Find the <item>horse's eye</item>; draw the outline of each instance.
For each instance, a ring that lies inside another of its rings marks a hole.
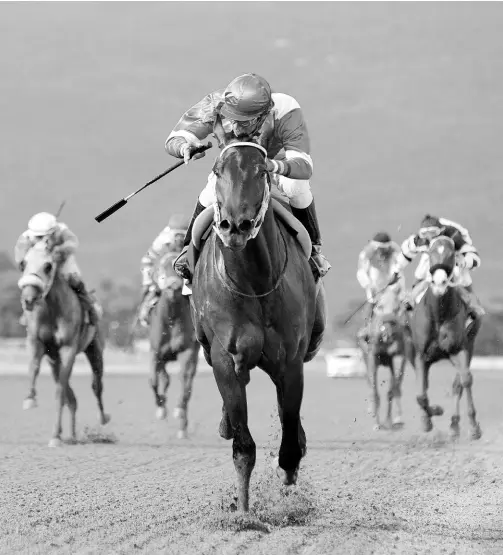
[[[51,270],[52,272],[52,267],[53,267],[51,263],[50,262],[46,262],[44,265],[43,269],[46,274],[50,274]]]

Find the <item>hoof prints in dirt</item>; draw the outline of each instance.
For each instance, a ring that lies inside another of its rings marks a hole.
[[[256,479],[252,483],[250,489],[250,512],[245,514],[236,512],[237,498],[235,487],[229,487],[226,493],[221,496],[218,510],[206,519],[205,526],[211,530],[231,531],[236,532],[248,530],[269,533],[274,528],[280,528],[288,526],[306,526],[316,514],[317,510],[314,491],[303,472],[300,477],[298,486],[282,486],[268,464],[264,469],[256,471]]]
[[[92,428],[86,426],[83,431],[82,437],[78,440],[77,444],[115,444],[119,441],[113,433],[104,433],[100,427]]]

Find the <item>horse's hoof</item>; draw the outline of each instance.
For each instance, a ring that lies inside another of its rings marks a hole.
[[[477,440],[481,438],[482,436],[482,431],[479,424],[477,423],[476,425],[472,427],[470,434],[470,439],[475,440]]]
[[[392,421],[392,428],[398,429],[403,427],[404,426],[404,422],[402,416],[395,416]]]
[[[459,426],[455,426],[451,425],[449,430],[449,434],[452,440],[458,440],[460,436],[460,430]]]
[[[99,414],[98,418],[101,425],[105,425],[109,423],[111,419],[110,415],[105,413],[103,414]]]
[[[158,420],[162,420],[166,418],[167,414],[166,408],[163,405],[162,407],[158,407],[156,411],[156,417]]]
[[[279,466],[276,467],[276,473],[283,485],[287,486],[296,484],[298,475],[298,470],[292,471],[287,471],[283,469]]]
[[[184,417],[185,415],[185,410],[181,408],[177,407],[173,410],[173,417],[177,419],[180,419]]]
[[[26,398],[23,402],[23,410],[28,410],[38,407],[37,402],[35,398]]]
[[[433,429],[433,425],[430,417],[428,416],[422,416],[421,418],[422,430],[425,432],[429,432]]]
[[[187,439],[188,437],[187,431],[185,430],[178,430],[177,433],[177,438],[180,439]]]
[[[432,405],[431,404],[430,409],[431,416],[440,416],[444,414],[444,410],[441,406],[437,405]]]
[[[48,445],[50,447],[60,447],[62,444],[62,440],[59,438],[51,438]]]

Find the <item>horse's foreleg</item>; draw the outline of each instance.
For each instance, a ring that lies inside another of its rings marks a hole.
[[[376,430],[380,429],[380,400],[378,391],[377,378],[378,365],[375,354],[369,349],[367,360],[367,376],[371,391],[370,396],[370,400],[368,410],[369,414],[375,419],[374,429]]]
[[[178,438],[187,438],[188,419],[187,415],[188,409],[188,405],[192,392],[192,388],[197,366],[199,350],[199,344],[195,343],[189,350],[184,353],[184,359],[181,368],[181,376],[182,386],[181,393],[178,405],[175,411],[175,415],[179,420],[179,425]]]
[[[99,413],[99,420],[102,425],[107,424],[110,420],[110,415],[105,413],[102,397],[103,389],[103,374],[104,370],[103,349],[101,341],[98,337],[96,337],[87,348],[85,354],[90,364],[93,374],[92,388],[98,403]]]
[[[305,435],[303,432],[301,437],[300,431],[302,430],[300,418],[300,412],[303,394],[303,361],[295,361],[286,367],[281,382],[281,388],[283,393],[282,402],[282,437],[279,454],[277,474],[285,485],[295,484],[297,479],[298,469],[300,461],[306,449],[305,442]],[[303,439],[304,445],[300,444]]]
[[[454,400],[454,409],[451,418],[450,432],[452,437],[455,439],[459,438],[460,432],[459,424],[460,418],[460,401],[462,396],[463,390],[461,383],[459,371],[457,369],[456,374],[452,388],[452,392]]]
[[[60,353],[61,365],[57,383],[56,384],[56,397],[57,415],[53,435],[48,446],[57,446],[61,443],[62,425],[62,414],[64,405],[68,403],[71,417],[71,438],[76,441],[76,414],[77,404],[75,396],[70,386],[69,382],[71,373],[76,356],[76,348],[64,346],[60,348]]]
[[[157,350],[152,350],[150,354],[150,372],[149,383],[153,391],[156,405],[156,417],[160,420],[165,419],[167,414],[166,411],[166,401],[165,392],[169,384],[169,377],[165,371],[165,362],[161,359],[161,355]],[[165,387],[163,395],[159,393],[159,380],[161,372],[166,373],[165,382]]]
[[[284,396],[282,388],[280,384],[276,384],[278,414],[282,428],[283,428],[283,402]],[[300,418],[299,419],[299,442],[301,449],[301,456],[304,457],[306,453],[307,449],[307,441],[305,432]]]
[[[391,423],[392,426],[402,426],[403,424],[402,408],[401,404],[402,390],[402,384],[404,376],[406,363],[406,359],[405,355],[397,355],[392,357],[391,366],[391,371],[394,383],[390,383],[390,392],[396,408],[396,414]]]
[[[476,419],[476,412],[474,404],[472,391],[473,377],[468,364],[469,355],[465,349],[455,355],[451,355],[450,359],[457,369],[459,373],[460,383],[461,387],[466,391],[468,414],[471,430],[470,434],[472,439],[480,439],[482,432],[479,424]]]
[[[430,364],[425,361],[419,352],[416,356],[415,365],[416,376],[417,402],[420,408],[420,414],[423,431],[427,432],[431,431],[433,427],[431,419],[433,415],[431,407],[430,407],[427,393],[428,387],[428,376]]]
[[[30,354],[29,373],[29,379],[30,387],[29,392],[23,403],[23,409],[25,410],[33,408],[37,406],[36,395],[36,382],[39,374],[41,363],[44,353],[44,348],[42,344],[34,339],[28,342]]]
[[[239,368],[235,368],[235,363],[230,354],[226,352],[216,340],[212,345],[211,354],[214,375],[231,425],[233,438],[233,457],[238,479],[238,510],[247,512],[249,508],[249,487],[251,475],[256,462],[256,446],[250,433],[248,426],[247,401],[246,394],[246,376],[240,373]]]

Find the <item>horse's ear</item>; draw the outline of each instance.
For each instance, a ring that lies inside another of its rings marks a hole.
[[[221,117],[219,113],[216,116],[213,128],[213,132],[218,142],[218,147],[223,148],[226,144],[227,140],[225,132],[223,126]]]

